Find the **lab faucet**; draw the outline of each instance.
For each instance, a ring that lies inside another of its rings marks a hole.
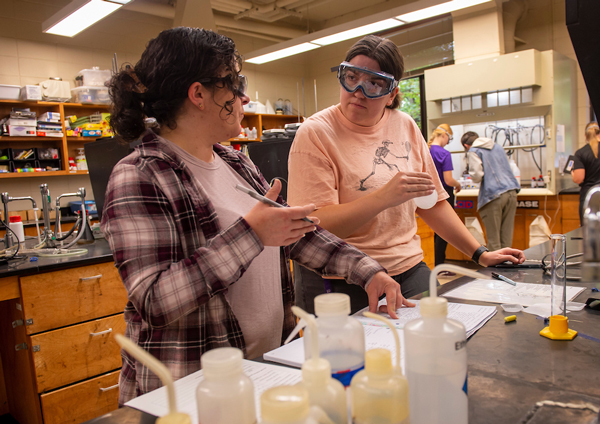
[[[52,210],[50,193],[47,184],[41,184],[40,189],[42,198],[44,227],[43,236],[43,240],[45,240],[45,246],[49,248],[57,248],[56,239],[56,233],[52,231],[50,221],[50,211]],[[85,207],[85,201],[86,191],[84,187],[80,187],[76,193],[68,193],[60,195],[56,199],[55,229],[60,228],[60,199],[66,197],[79,197],[82,203],[82,207]],[[83,222],[81,228],[84,229],[85,222]]]
[[[5,249],[13,246],[14,244],[12,238],[8,229],[8,224],[9,220],[8,215],[8,203],[12,201],[23,200],[30,200],[32,203],[34,211],[38,208],[35,201],[32,197],[28,196],[24,197],[10,197],[8,193],[6,192],[0,194],[3,205],[4,213],[4,224],[6,229],[6,233],[4,239],[4,245]]]
[[[600,184],[591,188],[587,194],[584,202],[583,223],[583,237],[584,247],[583,252],[584,256],[582,273],[583,281],[595,282],[600,281]]]

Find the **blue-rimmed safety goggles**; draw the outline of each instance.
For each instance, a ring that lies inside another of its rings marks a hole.
[[[364,95],[369,99],[378,98],[390,94],[398,85],[398,81],[395,80],[393,75],[384,72],[371,70],[366,68],[355,66],[347,62],[342,62],[339,67],[337,76],[343,88],[347,91],[352,93],[360,88]]]

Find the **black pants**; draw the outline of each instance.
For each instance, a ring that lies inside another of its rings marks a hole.
[[[436,234],[434,234],[434,240],[435,264],[436,266],[445,262],[446,258],[446,250],[448,242]],[[444,186],[444,187],[449,195],[449,197],[447,200],[454,209],[454,203],[455,197],[453,187]]]
[[[360,286],[348,283],[342,279],[324,279],[314,272],[294,262],[294,281],[296,296],[296,305],[303,309],[309,313],[314,314],[314,298],[319,295],[328,292],[341,293],[345,293],[350,296],[351,308],[351,315],[368,306],[368,297],[365,290]],[[404,273],[391,277],[401,285],[401,290],[404,297],[409,298],[428,290],[429,286],[429,278],[431,271],[424,262],[421,262]]]

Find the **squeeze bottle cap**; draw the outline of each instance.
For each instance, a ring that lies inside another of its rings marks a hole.
[[[315,304],[315,314],[320,317],[328,316],[349,315],[351,311],[350,304],[350,298],[347,294],[339,293],[329,293],[316,296],[314,300]]]
[[[471,270],[457,266],[448,264],[441,264],[436,266],[435,266],[430,275],[430,296],[426,298],[421,299],[420,304],[420,312],[423,317],[447,316],[447,299],[443,298],[437,297],[437,275],[443,271],[448,271],[472,277],[477,279],[481,278],[481,274]]]
[[[296,422],[307,418],[309,413],[309,397],[308,392],[305,388],[297,386],[279,386],[267,390],[262,394],[260,399],[262,420],[274,423],[283,423]]]
[[[211,378],[237,374],[243,372],[243,355],[241,350],[233,347],[228,347],[224,348],[219,348],[211,350],[203,354],[201,358],[202,367],[205,378],[209,379]]]
[[[17,215],[18,216],[9,216],[9,223],[22,222],[22,221],[21,217]]]
[[[378,348],[367,351],[365,355],[365,370],[368,374],[383,375],[391,374],[393,370],[392,363],[391,352],[386,349]]]
[[[331,378],[331,364],[325,359],[319,357],[318,330],[316,322],[313,316],[296,306],[292,306],[292,312],[300,318],[305,320],[310,329],[311,341],[311,358],[307,359],[302,366],[302,380],[309,385],[326,385]]]
[[[388,327],[391,331],[394,339],[396,352],[396,364],[395,368],[402,374],[401,368],[400,357],[401,353],[400,344],[400,339],[398,335],[396,328],[391,321],[384,317],[380,315],[368,311],[364,311],[363,315],[369,318],[375,319],[384,322]],[[391,365],[391,353],[390,355],[390,367]],[[365,366],[366,368],[366,361]]]

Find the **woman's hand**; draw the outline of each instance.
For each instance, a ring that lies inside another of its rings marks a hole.
[[[461,191],[462,187],[460,183],[458,181],[454,186],[455,194],[457,194]]]
[[[369,311],[374,313],[378,312],[377,307],[380,295],[386,294],[387,306],[385,305],[381,306],[380,312],[388,313],[392,319],[398,319],[395,310],[402,306],[413,307],[416,305],[404,298],[402,294],[400,285],[387,274],[382,271],[375,274],[368,286],[366,291],[369,299]]]
[[[426,196],[434,192],[435,188],[432,177],[428,173],[420,172],[405,172],[399,171],[390,181],[377,191],[379,197],[386,203],[387,207],[392,207],[397,206],[409,200],[419,197]]]
[[[492,266],[508,261],[514,264],[520,264],[525,261],[525,257],[524,253],[520,250],[512,248],[503,248],[498,250],[490,252],[484,252],[481,256],[479,260],[480,264],[487,267]]]
[[[270,206],[259,201],[244,218],[259,237],[264,246],[287,246],[301,239],[305,233],[313,231],[316,229],[315,225],[319,224],[319,219],[313,216],[309,217],[313,222],[312,224],[303,220],[307,215],[315,210],[315,206],[313,204],[300,207],[278,208]],[[272,187],[265,196],[275,202],[281,189],[281,183],[277,178]]]

